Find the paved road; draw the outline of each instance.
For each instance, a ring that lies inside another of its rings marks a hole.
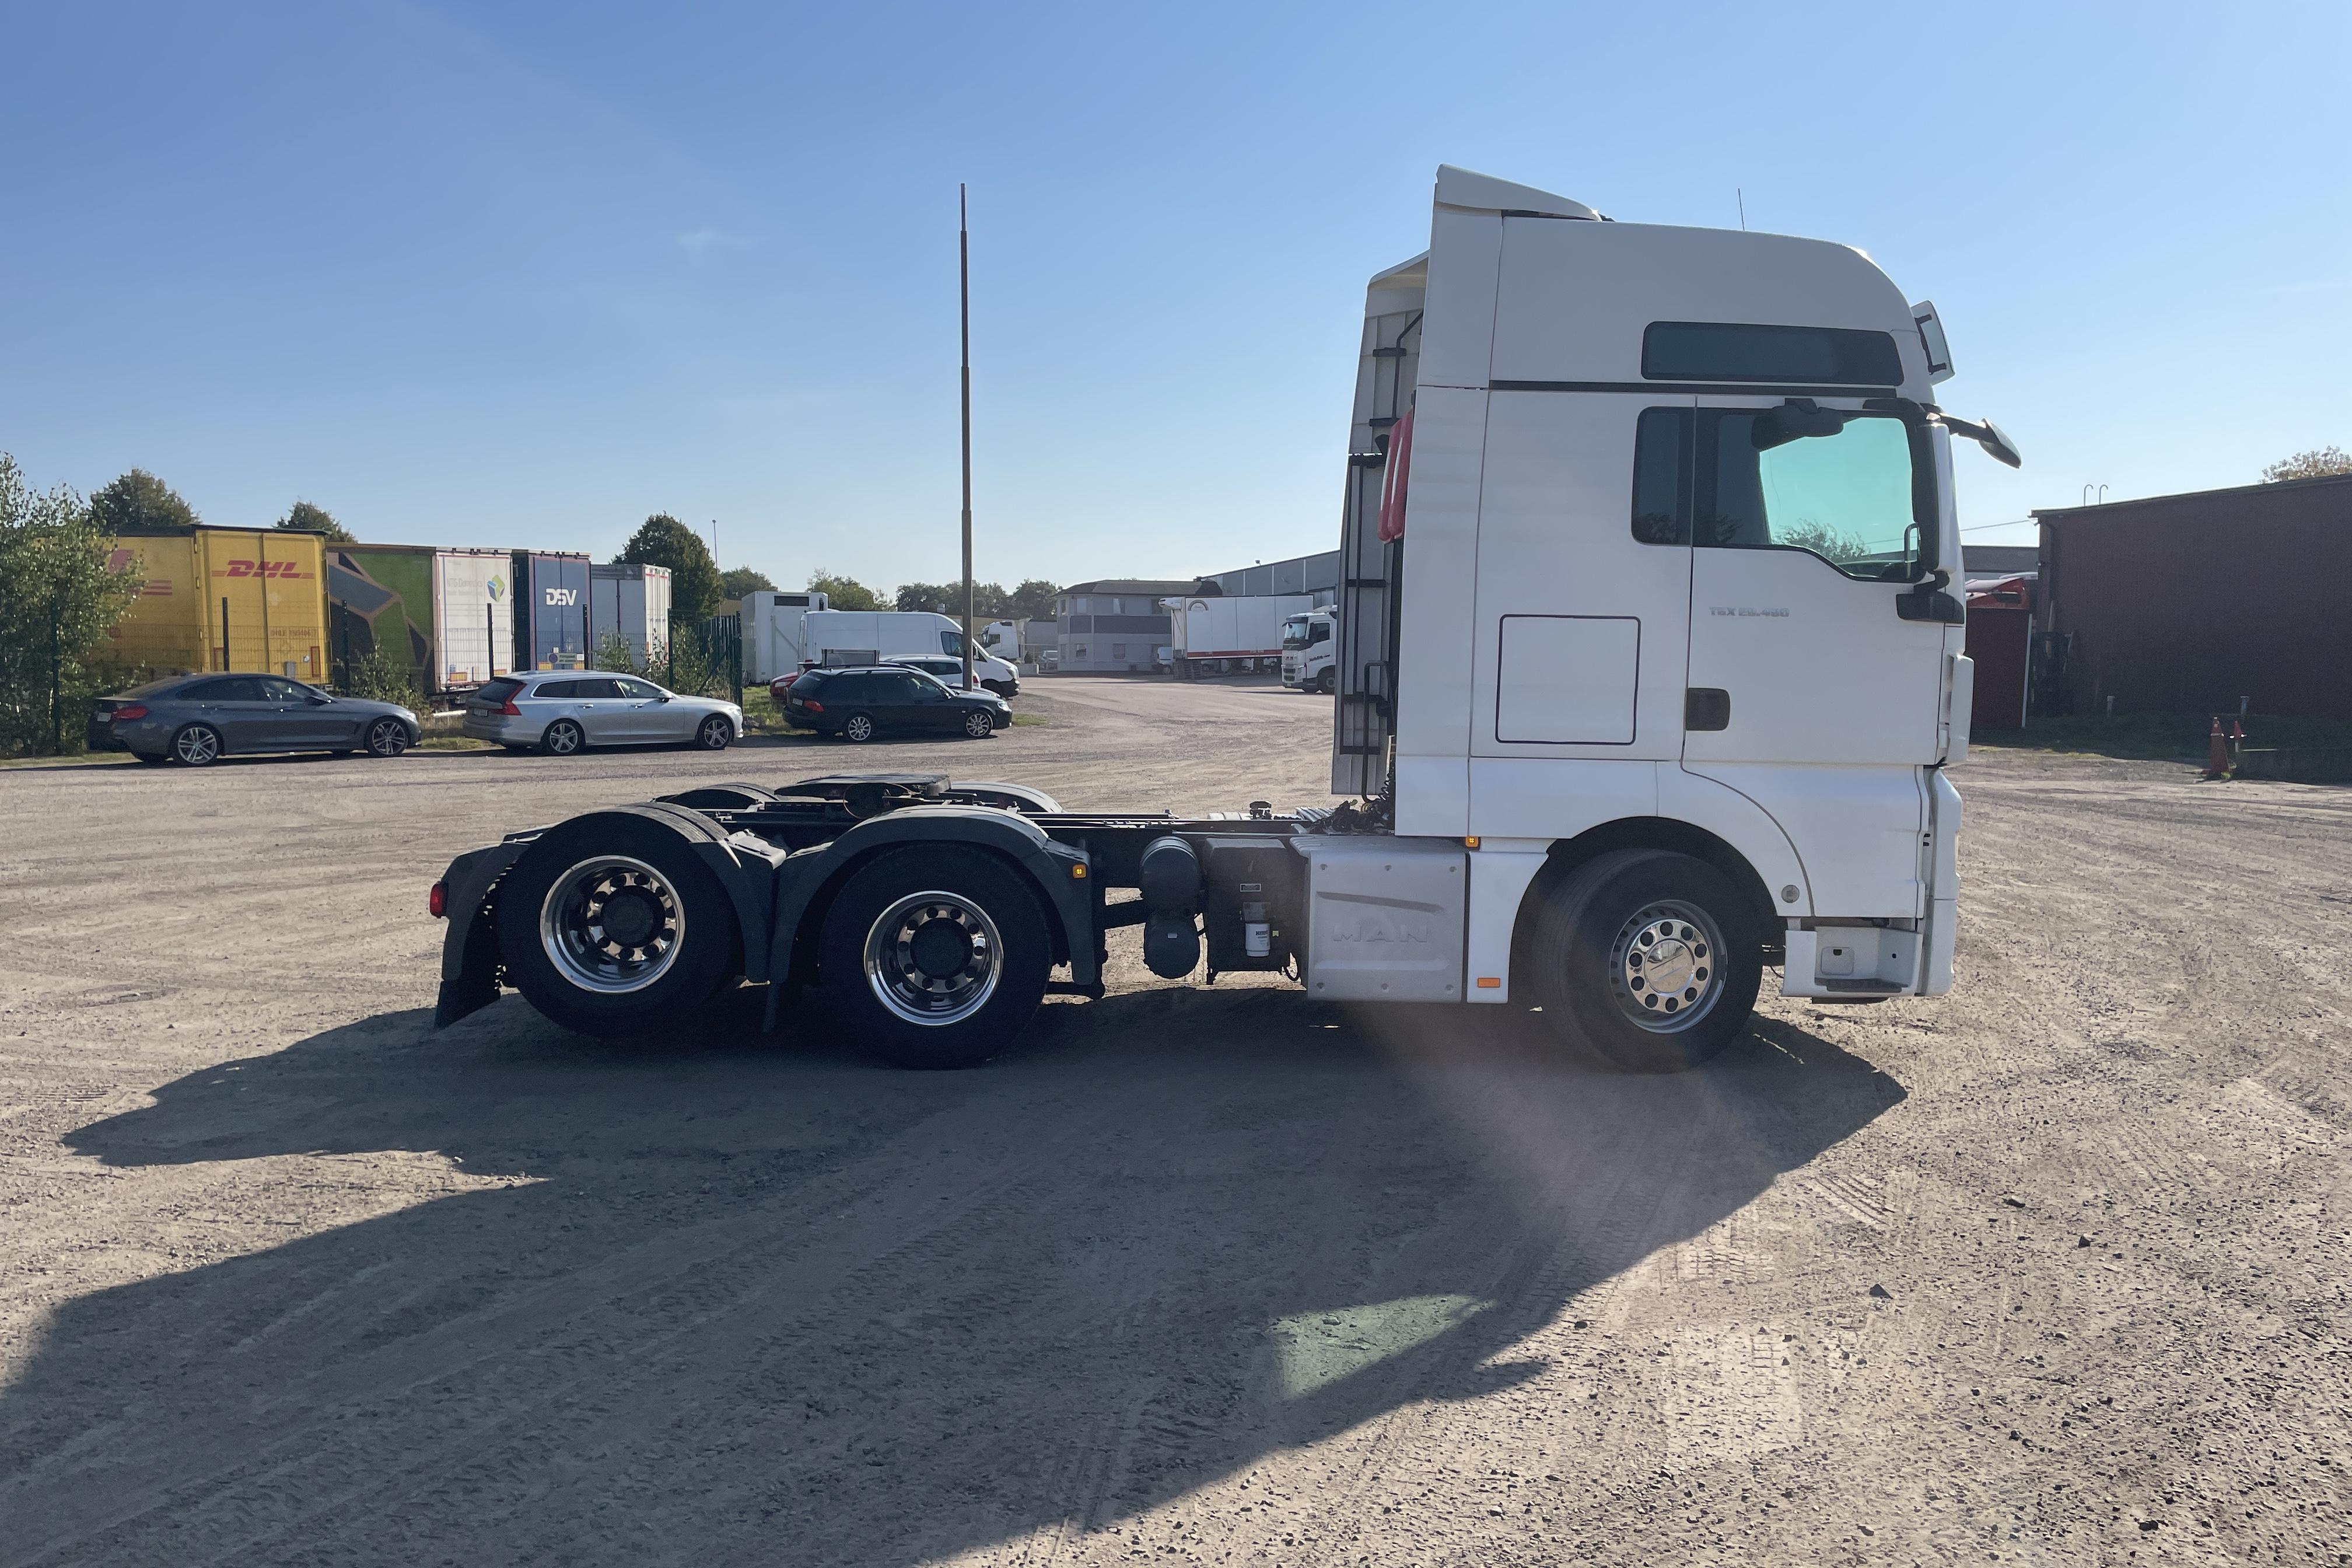
[[[1,1213],[0,1563],[1442,1563],[2323,1561],[2344,1549],[2348,1484],[2345,1138],[2352,1123],[2352,794],[2279,784],[2201,785],[2171,768],[1985,752],[1969,765],[1960,990],[1947,1001],[1832,1011],[1769,1001],[1749,1039],[1696,1075],[1627,1080],[1559,1060],[1509,1019],[1448,1010],[1341,1013],[1271,984],[1167,986],[1127,964],[1103,1004],[1054,1003],[1013,1057],[976,1074],[908,1076],[871,1068],[812,1010],[765,1039],[748,1003],[657,1047],[583,1044],[509,999],[445,1032],[426,1026],[436,936],[422,891],[449,854],[501,830],[698,777],[784,779],[852,766],[928,767],[1036,782],[1071,804],[1219,807],[1319,800],[1329,702],[1269,689],[1072,679],[1035,684],[1057,722],[972,744],[749,746],[727,756],[464,757],[0,772],[0,816],[16,874],[0,909]]]

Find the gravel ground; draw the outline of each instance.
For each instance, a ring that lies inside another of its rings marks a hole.
[[[1275,984],[1165,985],[1123,962],[1103,1003],[1053,1002],[1013,1057],[978,1073],[912,1076],[870,1067],[811,1008],[763,1038],[750,995],[659,1048],[590,1044],[557,1032],[514,996],[443,1033],[428,1027],[438,939],[423,891],[450,855],[507,829],[698,780],[910,765],[1036,782],[1075,806],[1320,802],[1328,702],[1255,687],[1036,681],[1054,723],[974,743],[849,747],[795,740],[697,754],[231,763],[209,773],[104,766],[0,772],[0,816],[15,866],[0,921],[17,961],[0,975],[0,1563],[2345,1563],[2351,1472],[2345,1151],[2352,1096],[2352,791],[2195,781],[2179,767],[1982,751],[1967,765],[1959,983],[1949,999],[1833,1010],[1767,999],[1750,1037],[1698,1074],[1631,1080],[1557,1059],[1516,1020],[1486,1009],[1339,1012]]]

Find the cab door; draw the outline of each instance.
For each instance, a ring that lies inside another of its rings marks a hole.
[[[1926,806],[1924,769],[1938,762],[1946,628],[1940,617],[1921,618],[1920,582],[1934,567],[1942,530],[1934,446],[1924,422],[1892,412],[1864,412],[1857,399],[1774,401],[1701,397],[1692,416],[1693,529],[1685,770],[1727,784],[1764,806],[1789,834],[1806,868],[1814,912],[1824,917],[1916,918],[1925,913],[1918,849]]]

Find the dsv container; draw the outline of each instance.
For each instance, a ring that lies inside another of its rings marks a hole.
[[[332,678],[325,658],[329,643],[322,535],[299,531],[229,529],[198,525],[184,529],[127,531],[115,537],[109,560],[111,570],[139,577],[142,591],[128,613],[108,635],[109,651],[121,664],[162,675],[218,671],[261,671],[322,685]]]

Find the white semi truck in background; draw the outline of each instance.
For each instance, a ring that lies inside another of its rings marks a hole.
[[[1629,1070],[1670,1070],[1703,1061],[1740,1034],[1769,963],[1788,995],[1845,1003],[1941,994],[1951,984],[1960,804],[1946,771],[1966,756],[1972,666],[1964,655],[1950,440],[1957,432],[2014,464],[2006,438],[1935,405],[1951,363],[1938,320],[1849,247],[1780,236],[1614,222],[1568,198],[1449,167],[1438,171],[1428,251],[1374,276],[1367,294],[1342,511],[1331,783],[1341,805],[1179,818],[1151,810],[1072,811],[1026,787],[900,773],[698,789],[526,832],[457,858],[433,893],[448,918],[439,1018],[461,1016],[509,984],[564,1025],[607,1035],[666,1029],[736,977],[770,984],[770,1019],[793,986],[811,984],[877,1053],[913,1066],[968,1066],[999,1051],[1051,989],[1098,996],[1111,932],[1135,926],[1156,974],[1276,969],[1329,1002],[1538,1005],[1550,1027]]]
[[[1316,610],[1290,616],[1283,622],[1281,637],[1281,679],[1286,687],[1328,695],[1336,690],[1337,616],[1332,610]]]

